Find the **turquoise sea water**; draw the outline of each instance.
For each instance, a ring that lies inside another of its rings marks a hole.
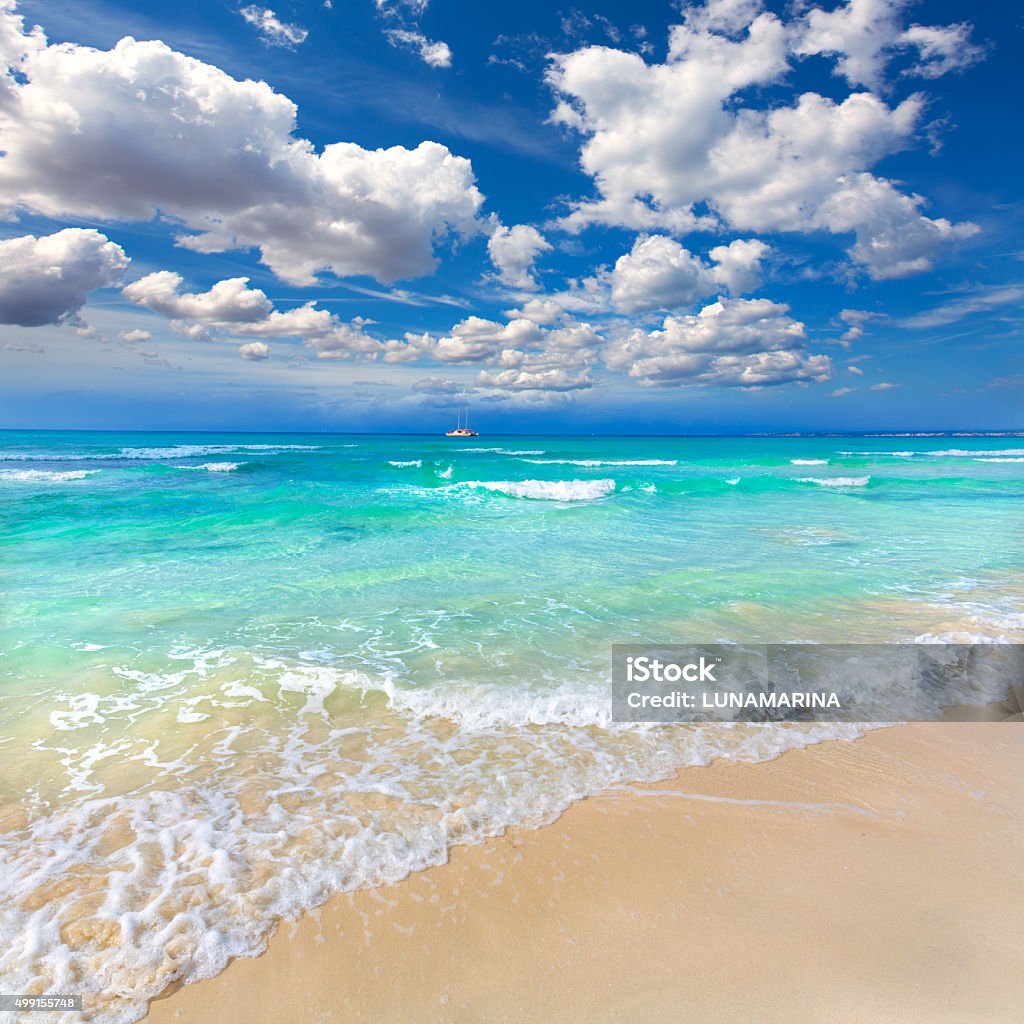
[[[170,980],[216,974],[231,956],[258,953],[275,924],[344,889],[380,883],[444,859],[452,843],[476,841],[509,825],[548,822],[574,799],[616,782],[653,777],[718,756],[759,759],[795,745],[856,732],[842,726],[626,727],[610,723],[609,667],[612,642],[841,642],[928,639],[1019,639],[1024,631],[1024,437],[940,436],[733,438],[480,437],[41,433],[0,433],[0,530],[3,616],[0,625],[0,854],[3,858],[0,991],[86,992],[88,1020],[133,1021]]]

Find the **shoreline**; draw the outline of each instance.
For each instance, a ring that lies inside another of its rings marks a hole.
[[[453,847],[447,862],[390,886],[341,894],[292,923],[283,922],[260,957],[235,960],[218,976],[190,985],[175,984],[151,1003],[146,1021],[204,1023],[214,1020],[390,1021],[705,1022],[809,1023],[833,1020],[871,1024],[1004,1024],[1024,1001],[1024,932],[1012,910],[1024,902],[1019,860],[1024,837],[1024,731],[997,727],[990,718],[1006,717],[1011,706],[991,706],[973,718],[874,729],[855,741],[828,741],[757,763],[723,761],[683,770],[664,782],[619,787],[572,804],[555,822],[537,829],[514,828],[480,845]]]

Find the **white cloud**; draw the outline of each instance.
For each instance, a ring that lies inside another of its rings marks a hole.
[[[975,315],[989,313],[1004,305],[1020,305],[1024,300],[1024,287],[1013,285],[1004,285],[991,288],[979,289],[971,293],[906,318],[900,321],[901,326],[917,329],[929,329],[948,325]]]
[[[59,323],[73,318],[85,303],[88,295],[93,290],[118,284],[130,261],[121,247],[94,229],[68,228],[49,235],[37,237],[30,235],[0,241],[0,323],[32,327]]]
[[[735,294],[756,287],[760,282],[760,263],[771,247],[758,240],[737,240],[727,245],[715,247],[710,254],[715,263],[710,265],[668,236],[639,236],[630,252],[620,257],[608,276],[611,304],[623,313],[636,313],[659,309],[673,309],[691,305],[698,300],[725,289]]]
[[[496,372],[482,371],[477,375],[476,383],[480,386],[516,391],[531,390],[554,391],[559,392],[590,389],[596,383],[588,371],[574,372],[564,368],[550,368],[541,370],[510,369]]]
[[[914,25],[901,34],[900,40],[904,45],[917,47],[921,60],[911,71],[928,79],[935,78],[952,71],[964,70],[984,58],[984,49],[970,42],[971,27],[967,22],[954,25],[941,27]]]
[[[504,324],[473,316],[463,320],[442,336],[407,334],[403,341],[385,342],[385,362],[401,362],[431,359],[441,362],[466,364],[487,363],[489,367],[479,371],[475,382],[481,387],[504,392],[565,392],[593,387],[595,383],[590,370],[596,363],[603,340],[589,324],[576,322],[546,331],[530,320],[514,319]]]
[[[912,5],[906,0],[849,0],[831,11],[814,8],[808,11],[798,24],[793,49],[795,54],[802,56],[821,54],[835,57],[835,73],[845,78],[850,85],[878,89],[884,85],[884,74],[888,61],[900,51],[917,49],[919,61],[905,72],[931,78],[969,66],[981,59],[984,51],[970,42],[970,25],[928,26],[914,25],[904,31],[902,14]]]
[[[404,342],[389,342],[386,347],[390,350],[384,356],[386,362],[403,362],[426,355],[443,363],[471,363],[484,361],[496,357],[503,348],[539,341],[543,336],[541,329],[530,320],[518,319],[503,325],[477,316],[470,316],[454,326],[448,334],[436,338],[428,333],[420,335],[406,334]]]
[[[891,382],[880,382],[870,385],[869,390],[876,391],[881,391],[888,390],[900,387],[900,384]]]
[[[854,392],[857,389],[848,387],[840,387],[835,389],[830,393],[831,397],[844,397]]]
[[[541,326],[549,326],[565,318],[565,310],[555,299],[534,297],[523,303],[520,307],[504,311],[504,315],[514,319],[516,318],[527,319]]]
[[[248,360],[266,360],[269,356],[269,347],[266,343],[260,342],[249,342],[240,345],[238,351],[242,358]]]
[[[569,289],[525,302],[520,311],[508,311],[509,315],[524,316],[538,323],[552,323],[567,310],[591,314],[617,312],[631,315],[663,309],[674,310],[691,306],[699,300],[727,292],[735,295],[753,289],[761,283],[761,264],[772,248],[758,239],[740,240],[712,248],[708,260],[688,250],[673,238],[663,235],[638,235],[628,252],[619,257],[611,268],[601,267],[592,275],[580,280],[571,280]]]
[[[176,52],[160,41],[141,42],[125,37],[109,52],[72,44],[41,46],[39,37],[19,36],[17,20],[0,9],[6,49],[29,51],[14,72],[0,78],[4,109],[0,130],[0,214],[11,215],[23,210],[53,217],[146,220],[160,213],[192,230],[180,243],[201,253],[258,247],[264,262],[283,280],[308,285],[326,268],[341,276],[365,274],[387,281],[427,274],[434,268],[433,243],[450,232],[469,237],[480,229],[475,216],[482,202],[469,162],[435,142],[372,151],[343,141],[317,152],[311,143],[294,135],[296,105],[263,82],[237,81],[218,68]]]
[[[428,39],[422,32],[403,29],[389,29],[385,34],[392,46],[407,48],[417,52],[420,57],[428,66],[436,68],[450,68],[452,63],[452,53],[448,44],[442,41],[435,41]]]
[[[143,329],[133,329],[131,330],[123,331],[119,333],[120,340],[129,345],[143,344],[152,340],[152,333]]]
[[[121,293],[129,300],[171,318],[171,327],[179,334],[193,340],[211,340],[216,336],[245,337],[273,339],[288,338],[300,339],[322,359],[348,358],[354,355],[367,356],[382,352],[382,344],[364,332],[362,319],[347,324],[327,310],[317,308],[313,300],[283,312],[275,309],[263,291],[248,287],[249,279],[244,277],[221,280],[204,293],[181,292],[183,278],[175,272],[159,271],[126,286]],[[257,353],[263,350],[258,346],[246,350]],[[249,354],[246,358],[264,358]]]
[[[261,290],[248,288],[249,278],[243,277],[221,280],[205,293],[179,293],[184,278],[174,272],[159,270],[125,286],[122,292],[130,301],[170,317],[212,323],[252,322],[264,319],[272,308],[271,302]]]
[[[605,363],[613,370],[626,371],[643,386],[711,385],[757,387],[787,383],[828,380],[832,366],[827,356],[807,354],[804,346],[805,326],[788,316],[788,306],[763,299],[727,299],[707,305],[696,315],[666,318],[662,329],[653,331],[636,330],[608,346],[604,354]]]
[[[551,245],[537,229],[531,226],[519,224],[510,228],[498,224],[488,240],[488,253],[492,263],[498,271],[498,279],[509,287],[527,290],[537,289],[538,285],[532,271],[537,256],[552,249]]]
[[[250,5],[240,9],[239,13],[247,23],[257,28],[264,42],[269,45],[293,48],[306,40],[308,34],[307,30],[297,25],[281,22],[273,10]]]
[[[381,15],[392,17],[398,17],[405,13],[418,17],[426,11],[429,5],[429,0],[375,0],[375,6]]]
[[[976,232],[975,226],[926,217],[922,198],[900,192],[893,183],[867,170],[884,157],[914,143],[925,101],[915,95],[892,108],[871,93],[855,93],[838,102],[815,93],[800,94],[791,105],[759,110],[734,102],[737,94],[751,86],[775,86],[789,69],[794,28],[752,3],[727,2],[686,9],[684,23],[671,29],[668,60],[663,64],[648,64],[637,54],[596,46],[553,57],[548,79],[559,98],[551,119],[585,135],[579,159],[583,170],[592,177],[599,197],[576,203],[574,210],[559,223],[570,231],[598,222],[641,230],[666,229],[677,234],[697,229],[855,234],[849,255],[875,278],[900,277],[926,268],[943,244]]]

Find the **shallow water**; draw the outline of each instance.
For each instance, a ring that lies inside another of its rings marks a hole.
[[[613,438],[510,437],[457,440],[426,437],[11,433],[0,435],[0,511],[3,575],[0,674],[0,854],[3,858],[0,991],[86,993],[86,1020],[134,1021],[169,981],[216,974],[231,956],[258,953],[275,924],[345,889],[388,881],[442,860],[453,843],[477,841],[509,825],[549,822],[573,800],[616,782],[651,778],[719,756],[761,760],[796,745],[858,732],[851,726],[624,727],[610,723],[610,645],[614,642],[1017,640],[1024,631],[1024,439],[987,437]]]

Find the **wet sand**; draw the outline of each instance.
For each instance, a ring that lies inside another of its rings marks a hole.
[[[454,849],[449,862],[394,886],[340,896],[296,923],[282,925],[262,957],[235,961],[218,977],[170,990],[150,1005],[151,1024],[330,1022],[539,1022],[543,1024],[827,1024],[1007,1024],[1024,1018],[1024,735],[1017,722],[941,722],[877,729],[856,742],[834,742],[788,752],[773,762],[694,767],[663,783],[611,791],[580,802],[549,827],[513,830],[480,846]]]

